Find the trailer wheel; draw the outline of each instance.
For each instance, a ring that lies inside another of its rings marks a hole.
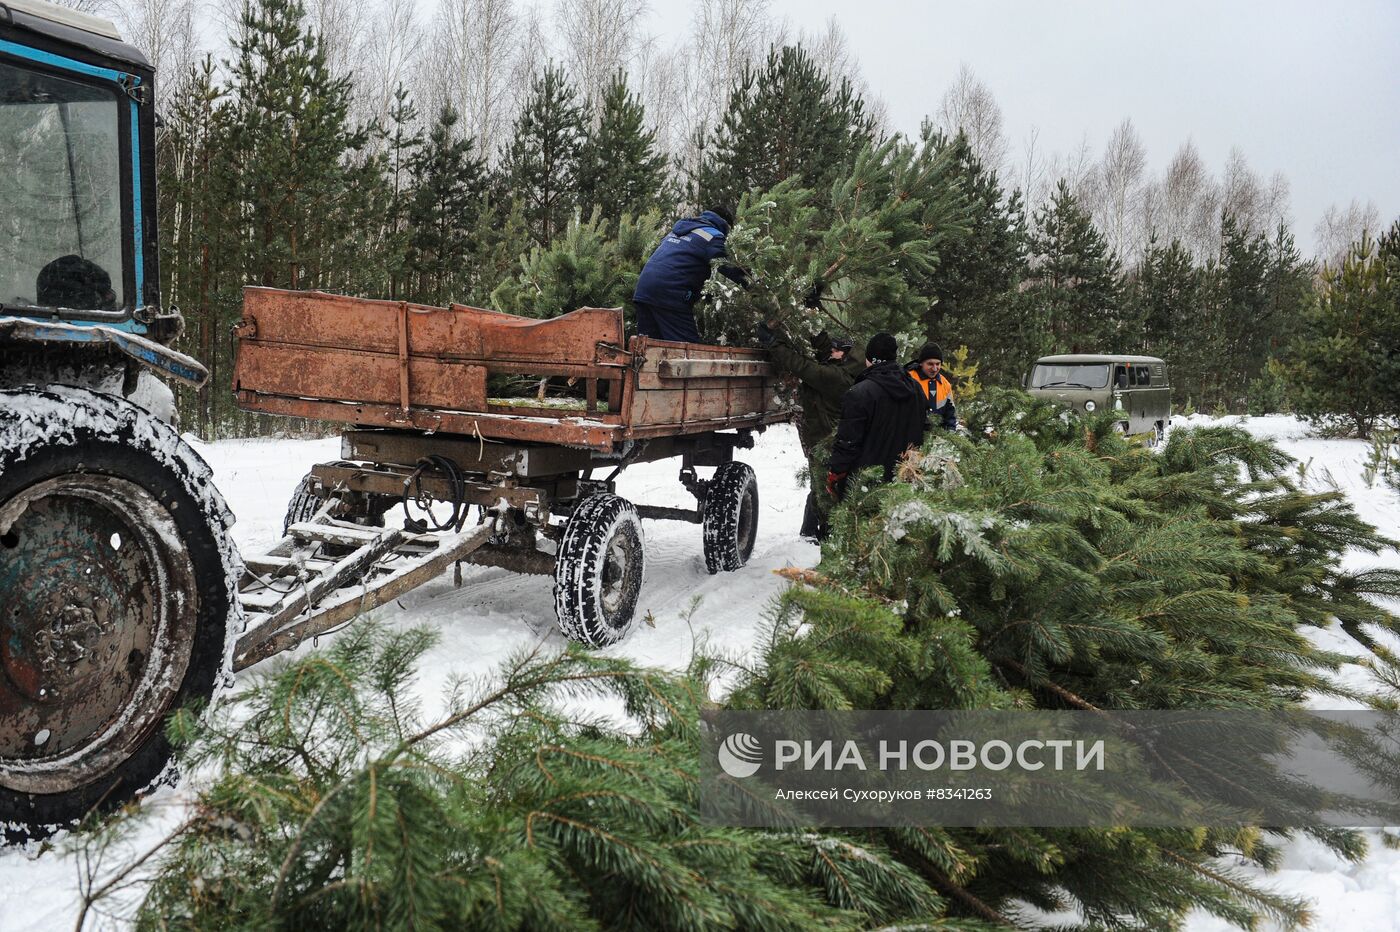
[[[312,473],[308,472],[300,481],[289,501],[284,517],[283,530],[284,537],[292,524],[309,522],[324,506],[327,499],[315,491],[320,487],[313,479]],[[392,506],[391,502],[373,502],[368,515],[350,516],[349,519],[367,526],[384,527],[384,513]],[[346,461],[338,461],[330,465],[346,467],[353,467],[359,464]]]
[[[740,569],[749,559],[756,539],[759,504],[756,476],[750,466],[741,462],[730,462],[719,467],[707,488],[703,509],[703,548],[707,570],[712,574]]]
[[[565,636],[594,648],[621,640],[632,623],[644,574],[643,536],[640,519],[633,504],[615,495],[600,493],[583,500],[569,517],[556,558],[554,595],[559,628]]]
[[[214,489],[209,468],[169,426],[124,399],[55,386],[47,391],[0,391],[0,710],[0,838],[12,843],[45,837],[95,811],[110,811],[173,775],[164,725],[170,713],[208,699],[229,677],[230,638],[241,627],[235,586],[241,568],[227,529],[233,521]]]

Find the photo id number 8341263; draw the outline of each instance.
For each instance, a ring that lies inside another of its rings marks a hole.
[[[992,789],[988,787],[977,788],[961,787],[930,787],[924,791],[925,799],[940,800],[989,800],[993,798]]]

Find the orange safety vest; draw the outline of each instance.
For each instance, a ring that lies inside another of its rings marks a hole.
[[[937,379],[934,397],[930,406],[935,410],[942,410],[951,394],[951,382],[940,372]],[[930,393],[929,379],[924,378],[919,367],[914,367],[906,370],[921,388],[926,399],[929,399]]]

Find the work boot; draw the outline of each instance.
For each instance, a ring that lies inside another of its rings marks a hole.
[[[821,514],[809,496],[805,504],[803,520],[799,533],[801,537],[814,542],[818,542],[825,537],[825,529]]]

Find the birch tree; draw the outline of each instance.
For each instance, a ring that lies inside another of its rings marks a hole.
[[[688,127],[685,114],[688,75],[684,64],[685,58],[672,49],[662,47],[656,37],[648,36],[639,40],[631,72],[631,78],[638,96],[644,104],[648,126],[656,135],[657,148],[671,160],[685,147]]]
[[[807,49],[813,60],[832,82],[847,80],[866,103],[866,112],[873,120],[879,135],[886,135],[888,120],[887,108],[864,77],[859,58],[851,48],[848,36],[836,17],[832,15],[821,30],[813,33],[803,31],[798,34],[797,43]]]
[[[1263,184],[1259,176],[1250,166],[1242,150],[1237,147],[1231,149],[1222,179],[1220,211],[1233,217],[1243,230],[1257,234],[1270,232],[1276,212],[1275,193]]]
[[[1139,251],[1139,235],[1147,160],[1146,151],[1130,119],[1126,119],[1113,131],[1095,177],[1100,189],[1096,204],[1096,220],[1114,254],[1124,261],[1132,260]]]
[[[1215,253],[1219,234],[1215,231],[1217,194],[1214,181],[1193,141],[1188,139],[1179,148],[1169,163],[1159,184],[1149,230],[1156,234],[1158,242],[1165,245],[1178,240],[1199,263]]]
[[[684,73],[683,143],[676,159],[684,173],[694,173],[701,154],[692,143],[703,133],[717,126],[728,106],[731,93],[749,67],[759,60],[773,35],[773,26],[769,13],[769,0],[700,0],[695,6],[692,30],[686,53],[679,58]]]
[[[1314,227],[1315,251],[1318,258],[1334,269],[1340,268],[1351,250],[1352,244],[1361,242],[1368,233],[1372,238],[1380,231],[1380,216],[1378,208],[1373,201],[1368,200],[1363,204],[1354,198],[1345,206],[1334,204],[1328,207]]]
[[[416,5],[412,0],[380,0],[381,5],[376,17],[377,27],[367,31],[359,44],[356,56],[358,65],[356,77],[357,90],[354,114],[363,122],[376,122],[387,126],[397,90],[409,83],[419,57],[422,40]]]
[[[556,17],[561,43],[562,61],[582,99],[595,105],[600,102],[613,77],[620,71],[626,71],[634,60],[637,26],[646,9],[645,0],[557,0]],[[593,107],[592,126],[596,128],[598,107]]]
[[[173,92],[199,59],[200,45],[194,23],[195,6],[193,0],[130,0],[111,10],[122,35],[144,53],[154,66],[159,76],[155,84],[155,103],[158,111],[163,112],[169,108]]]
[[[305,0],[306,12],[305,27],[319,37],[320,46],[324,51],[327,66],[331,74],[337,76],[351,75],[358,91],[358,50],[368,25],[374,17],[370,7],[371,0]]]
[[[509,138],[522,83],[519,62],[522,44],[528,40],[527,25],[511,0],[444,0],[435,17],[432,38],[421,82],[430,112],[440,112],[444,106],[451,106],[460,116],[462,131],[476,140],[481,152],[491,160]]]
[[[989,87],[977,77],[969,66],[963,63],[952,86],[943,94],[937,113],[937,125],[950,139],[962,131],[978,160],[991,171],[999,171],[1006,156],[1006,146],[1001,109]]]

